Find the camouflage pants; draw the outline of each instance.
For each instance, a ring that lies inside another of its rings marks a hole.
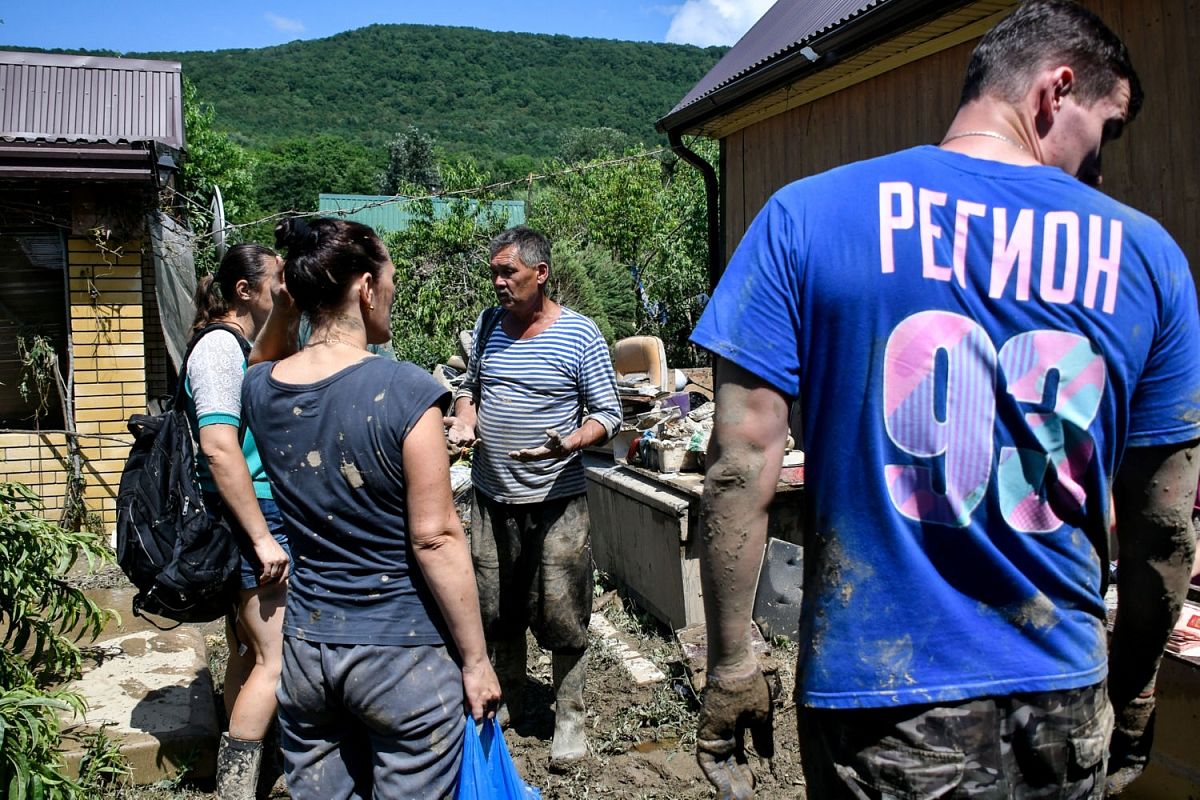
[[[1104,683],[1082,689],[974,699],[951,705],[844,710],[802,708],[799,717],[800,740],[808,797],[812,800],[833,800],[837,798],[921,800],[927,798],[1099,798],[1103,796],[1108,743],[1114,722]]]
[[[499,504],[476,490],[471,521],[471,549],[485,633],[489,641],[523,636],[528,627],[542,648],[556,652],[582,652],[587,646],[593,582],[587,501],[584,495],[529,504]]]

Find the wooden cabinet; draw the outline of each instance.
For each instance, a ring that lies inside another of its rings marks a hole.
[[[597,568],[605,572],[641,603],[649,612],[675,630],[704,621],[698,546],[701,518],[700,505],[703,477],[694,473],[658,475],[588,453],[585,462],[593,555]],[[798,487],[782,486],[770,513],[769,535],[800,544],[803,491]]]

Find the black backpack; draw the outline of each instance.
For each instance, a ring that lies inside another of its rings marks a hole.
[[[134,615],[153,614],[181,622],[208,622],[226,615],[233,606],[240,555],[227,521],[210,524],[202,493],[195,479],[195,449],[185,409],[184,385],[188,358],[203,335],[220,328],[235,333],[246,355],[250,349],[238,330],[218,322],[202,329],[190,340],[179,374],[178,384],[172,405],[159,415],[139,414],[131,416],[127,425],[135,440],[123,470],[118,492],[116,533],[118,565],[139,590],[132,603]]]

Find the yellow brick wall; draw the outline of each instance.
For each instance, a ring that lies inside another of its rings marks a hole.
[[[14,433],[0,435],[0,450],[4,455],[0,467],[0,475],[5,480],[17,481],[26,484],[41,496],[48,510],[48,516],[55,520],[62,507],[66,485],[65,478],[68,455],[65,436],[57,434]]]
[[[146,410],[146,386],[142,278],[143,256],[140,242],[101,247],[87,237],[68,238],[68,276],[70,327],[74,347],[75,415],[84,460],[85,500],[88,510],[99,515],[106,529],[115,526],[115,502],[122,468],[131,441],[126,424],[129,415]],[[46,500],[47,514],[52,517],[60,510],[65,491],[67,455],[64,435],[0,434],[0,447],[5,456],[0,464],[0,478],[23,481]],[[90,438],[85,434],[99,434],[118,437],[119,441]]]

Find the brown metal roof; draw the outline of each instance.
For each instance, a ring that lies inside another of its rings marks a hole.
[[[887,0],[778,0],[736,44],[672,110],[673,114],[742,76],[754,68],[802,46],[810,38]]]
[[[0,52],[0,139],[12,142],[99,142],[118,143],[157,142],[181,151],[184,147],[180,64],[176,62],[22,52]]]
[[[799,75],[823,71],[856,52],[970,2],[972,0],[778,0],[771,8],[672,110],[656,123],[660,131],[702,132],[704,122],[744,102],[794,79]]]

